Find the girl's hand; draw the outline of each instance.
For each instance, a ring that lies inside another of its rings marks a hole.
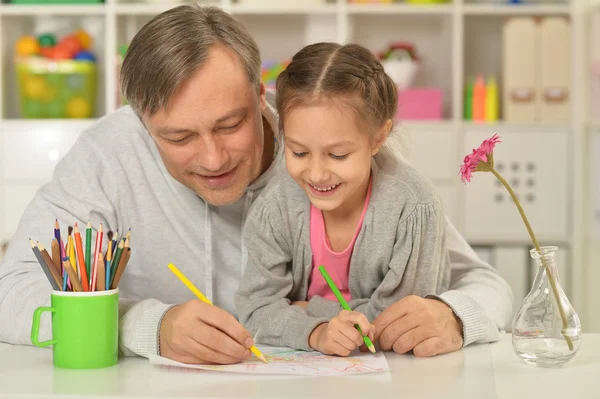
[[[328,322],[321,324],[314,329],[309,338],[309,345],[314,349],[322,353],[329,355],[349,356],[354,350],[364,344],[363,337],[355,327],[355,323],[359,325],[363,333],[368,335],[372,340],[374,335],[374,328],[362,313],[352,311],[342,310],[339,314]]]

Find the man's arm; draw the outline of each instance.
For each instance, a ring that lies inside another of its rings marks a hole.
[[[89,219],[96,230],[102,222],[106,231],[119,225],[119,212],[113,205],[118,193],[118,177],[122,171],[114,170],[97,148],[88,133],[83,133],[72,149],[56,166],[51,182],[40,188],[23,215],[5,256],[0,264],[0,341],[17,344],[31,344],[30,338],[33,310],[38,307],[50,305],[51,286],[32,252],[28,239],[41,242],[45,247],[50,248],[55,218],[60,224],[62,237],[66,239],[68,226],[77,222],[83,232]],[[169,306],[150,299],[134,303],[125,299],[120,299],[120,350],[124,355],[146,355],[157,352],[157,334],[159,321]],[[40,339],[48,339],[51,335],[50,317],[41,319]]]
[[[383,349],[392,349],[400,354],[412,350],[418,356],[429,356],[454,351],[474,342],[482,343],[497,341],[500,337],[500,331],[506,328],[512,316],[512,292],[510,288],[493,267],[482,261],[450,222],[446,219],[447,246],[451,263],[451,280],[449,290],[438,296],[431,296],[427,298],[407,297],[400,300],[381,313],[374,322],[376,329],[376,337]]]
[[[463,332],[464,346],[476,342],[481,343],[497,341],[500,337],[500,331],[507,329],[510,325],[512,317],[512,291],[509,285],[498,273],[496,269],[479,258],[475,252],[447,218],[446,230],[447,234],[447,247],[449,251],[451,266],[451,280],[449,290],[437,297],[452,308],[463,324]]]

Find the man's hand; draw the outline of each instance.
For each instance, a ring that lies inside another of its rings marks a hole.
[[[364,334],[368,334],[369,338],[373,338],[373,328],[366,317],[361,313],[352,311],[342,310],[338,315],[326,323],[321,324],[314,329],[309,338],[309,345],[314,349],[322,353],[329,355],[349,356],[352,351],[364,344],[363,337],[353,325],[358,324]]]
[[[434,299],[426,299],[412,295],[403,298],[381,313],[374,322],[377,331],[375,338],[383,351],[392,349],[397,353],[402,354],[412,350],[417,357],[424,357],[456,351],[463,346],[462,323],[454,314],[451,308],[441,301]]]
[[[194,300],[174,307],[165,314],[160,327],[160,355],[183,363],[204,364],[231,364],[238,363],[250,357],[251,353],[249,349],[254,343],[248,331],[229,313],[215,306],[209,305],[198,300]]]

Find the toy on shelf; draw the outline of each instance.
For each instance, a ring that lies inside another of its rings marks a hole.
[[[393,43],[383,52],[378,54],[385,71],[397,85],[399,90],[407,89],[413,82],[419,67],[420,61],[412,44],[401,42]]]
[[[487,82],[482,74],[478,74],[474,82],[470,81],[465,85],[464,106],[464,119],[479,122],[496,122],[499,118],[499,92],[495,76],[488,77]]]
[[[77,31],[58,40],[53,34],[47,33],[37,37],[29,36],[20,37],[15,45],[15,64],[19,87],[21,111],[24,118],[92,118],[96,96],[96,77],[97,73],[96,58],[91,48],[93,40],[86,31],[82,30]]]
[[[262,67],[261,76],[262,80],[267,89],[274,89],[277,77],[282,71],[286,69],[291,60],[277,61],[270,60],[266,60],[262,62]]]

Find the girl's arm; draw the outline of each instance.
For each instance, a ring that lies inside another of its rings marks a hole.
[[[370,297],[353,299],[348,303],[354,311],[361,312],[372,322],[379,314],[401,298],[411,295],[425,296],[432,294],[438,294],[447,288],[450,276],[450,258],[446,247],[445,232],[445,224],[443,210],[439,201],[425,204],[418,204],[414,211],[407,217],[401,220],[398,224],[388,272]],[[341,310],[338,303],[315,296],[309,301],[307,309],[310,315],[317,316],[333,317]],[[361,270],[361,274],[353,277],[362,280],[378,278],[376,273],[366,265]]]
[[[319,324],[327,322],[329,318],[309,316],[304,309],[297,306],[291,306],[289,296],[293,289],[295,281],[301,278],[303,271],[294,271],[291,266],[292,256],[292,243],[287,224],[283,219],[283,215],[277,208],[275,201],[269,202],[267,198],[263,197],[256,200],[247,218],[244,229],[244,238],[248,254],[248,259],[243,277],[236,296],[236,305],[240,321],[254,337],[257,342],[277,346],[289,347],[302,350],[313,350],[309,345],[309,335]]]
[[[444,214],[440,204],[436,202],[425,204],[419,204],[409,217],[400,221],[397,228],[396,237],[388,272],[379,286],[373,293],[370,298],[352,300],[349,304],[353,310],[363,313],[371,321],[375,320],[379,314],[401,298],[411,295],[423,296],[440,293],[448,287],[450,276],[450,261],[448,252],[446,247]],[[365,275],[358,278],[371,278],[365,269]]]

